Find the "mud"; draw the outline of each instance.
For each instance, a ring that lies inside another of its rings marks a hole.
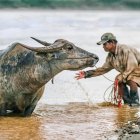
[[[118,134],[119,135],[118,140],[140,140],[140,118],[137,119],[133,121],[130,121],[126,124],[120,129],[117,131],[116,129],[116,131]]]

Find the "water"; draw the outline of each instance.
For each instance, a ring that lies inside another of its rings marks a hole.
[[[1,117],[0,120],[0,126],[1,124],[0,131],[0,140],[20,140],[18,139],[27,140],[63,140],[94,140],[92,139],[99,140],[115,140],[117,139],[117,135],[114,131],[129,121],[134,119],[138,117],[139,115],[138,116],[139,109],[137,108],[131,108],[127,106],[123,106],[122,108],[118,108],[110,105],[106,106],[105,104],[101,104],[97,106],[91,105],[90,107],[86,102],[85,104],[81,103],[71,103],[68,105],[49,105],[39,104],[38,108],[36,110],[32,115],[32,117],[25,118],[19,117]]]
[[[101,76],[87,79],[83,79],[79,81],[75,80],[74,77],[76,72],[64,71],[63,72],[54,77],[54,84],[47,83],[44,95],[39,102],[31,118],[11,117],[0,118],[0,140],[16,140],[21,139],[36,140],[40,139],[41,140],[60,140],[64,139],[71,140],[82,140],[89,139],[87,140],[100,139],[116,139],[117,137],[113,131],[128,121],[136,118],[140,116],[139,112],[139,108],[131,108],[127,106],[120,108],[115,107],[111,105],[107,106],[104,102],[104,91],[113,83]],[[122,43],[128,44],[139,49],[140,41],[139,42],[140,24],[140,12],[138,11],[133,12],[125,11],[126,12],[118,11],[113,12],[111,11],[40,11],[28,11],[22,10],[18,11],[0,11],[0,48],[3,49],[13,42],[19,42],[34,46],[39,46],[39,44],[30,39],[30,35],[49,42],[53,42],[60,37],[68,40],[80,47],[96,54],[100,57],[100,60],[96,67],[101,66],[104,62],[106,54],[101,46],[97,46],[96,43],[100,40],[100,36],[105,32],[113,32],[116,36],[119,42]],[[105,75],[113,81],[117,71],[112,71]],[[86,68],[90,70],[94,68]],[[107,92],[109,93],[111,89]]]

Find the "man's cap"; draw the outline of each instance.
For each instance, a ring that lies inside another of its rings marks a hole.
[[[97,42],[97,45],[100,45],[105,43],[110,40],[116,40],[116,37],[111,33],[104,33],[101,37],[101,41]]]

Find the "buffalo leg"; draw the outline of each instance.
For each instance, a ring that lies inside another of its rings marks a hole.
[[[0,116],[6,116],[7,114],[7,112],[6,107],[4,103],[0,104]]]
[[[13,112],[14,113],[18,114],[21,113],[21,110],[18,109],[18,107],[14,107]]]
[[[27,105],[24,110],[22,114],[22,116],[30,116],[34,110],[37,104],[37,103],[41,97],[44,91],[45,86],[41,87],[34,95],[34,97],[33,95],[31,99],[30,97],[30,103],[31,101],[30,105],[28,100],[29,98],[27,94],[27,97],[25,98],[26,102],[25,104]]]
[[[34,110],[36,106],[37,105],[31,105],[27,107],[22,114],[23,117],[26,117],[31,116],[31,115]]]

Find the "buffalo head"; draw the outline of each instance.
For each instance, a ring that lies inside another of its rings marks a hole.
[[[46,41],[42,41],[38,39],[31,37],[31,38],[35,40],[39,43],[45,46],[46,47],[30,47],[22,44],[24,47],[28,49],[36,52],[41,55],[42,54],[47,54],[46,57],[48,56],[50,61],[55,61],[56,65],[57,65],[58,62],[59,68],[61,68],[63,70],[77,70],[82,69],[88,67],[92,67],[97,63],[99,59],[97,55],[94,54],[84,50],[76,46],[72,43],[68,41],[63,39],[59,39],[57,40],[53,43],[47,43]]]

